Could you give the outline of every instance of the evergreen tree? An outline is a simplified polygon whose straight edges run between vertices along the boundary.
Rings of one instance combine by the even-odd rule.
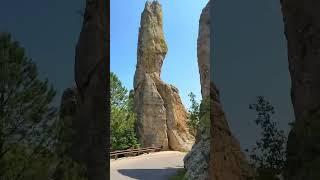
[[[189,109],[188,110],[189,115],[188,122],[189,128],[191,133],[194,135],[196,134],[196,131],[198,128],[200,120],[200,104],[196,101],[196,97],[194,93],[190,92],[188,95],[190,99],[191,105]]]
[[[261,96],[258,96],[256,104],[250,104],[248,108],[257,112],[257,118],[255,119],[255,123],[261,130],[261,137],[251,151],[249,156],[252,163],[257,171],[257,180],[278,180],[278,176],[282,171],[284,166],[285,160],[285,147],[287,138],[282,130],[278,129],[276,121],[272,117],[275,113],[274,107],[271,104],[271,103]]]
[[[111,100],[110,98],[111,106],[111,134],[110,138],[111,146],[113,150],[125,149],[132,148],[140,146],[137,141],[136,134],[134,129],[134,125],[136,120],[136,116],[134,112],[133,101],[133,89],[129,92],[122,84],[118,77],[114,73],[110,72],[110,88]]]
[[[17,41],[13,41],[10,34],[1,32],[0,37],[0,166],[0,179],[33,179],[43,177],[50,168],[45,168],[48,164],[48,155],[52,154],[55,136],[53,132],[54,128],[52,128],[56,118],[56,108],[51,104],[56,93],[52,86],[49,85],[47,79],[41,80],[38,75],[37,66],[33,63],[31,59],[26,56],[24,50]]]

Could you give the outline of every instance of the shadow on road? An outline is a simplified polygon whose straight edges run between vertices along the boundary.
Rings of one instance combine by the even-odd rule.
[[[128,177],[140,180],[151,180],[149,179],[156,180],[168,180],[169,178],[177,173],[177,171],[183,169],[183,167],[176,167],[178,168],[174,168],[156,169],[119,169],[118,172],[123,175]]]

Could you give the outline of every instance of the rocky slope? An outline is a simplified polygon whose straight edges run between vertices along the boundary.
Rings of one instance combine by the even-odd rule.
[[[142,146],[162,145],[164,149],[169,149],[173,150],[186,151],[190,150],[192,145],[194,142],[194,138],[189,132],[187,121],[188,115],[180,99],[178,89],[171,85],[165,83],[160,79],[162,65],[167,51],[167,46],[164,37],[162,23],[162,12],[161,5],[156,1],[151,2],[146,2],[144,11],[141,16],[141,22],[139,31],[138,46],[138,53],[136,69],[134,80],[134,98],[135,110],[137,114],[137,123],[136,127],[139,141]]]
[[[289,134],[287,148],[287,163],[284,177],[288,180],[302,180],[307,179],[309,180],[320,179],[320,130],[320,69],[320,65],[319,61],[320,57],[320,1],[281,0],[285,30],[285,34],[287,39],[289,69],[291,76],[291,80],[292,86],[291,91],[291,95],[295,116],[295,121],[294,126]]]

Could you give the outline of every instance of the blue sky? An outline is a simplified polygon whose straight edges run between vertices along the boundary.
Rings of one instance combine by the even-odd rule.
[[[163,13],[164,32],[168,48],[168,52],[166,58],[165,58],[161,76],[164,81],[175,86],[179,89],[182,100],[185,106],[189,107],[190,104],[188,95],[189,91],[195,93],[199,100],[201,96],[200,83],[197,61],[197,54],[196,50],[197,46],[198,26],[200,15],[208,0],[176,0],[172,1],[159,1],[162,5]],[[132,89],[133,85],[133,79],[137,58],[136,58],[138,35],[141,13],[144,10],[145,0],[131,1],[127,1],[111,0],[111,29],[110,33],[111,43],[111,71],[116,73],[122,82],[128,89]]]
[[[34,0],[25,1],[17,0],[2,0],[0,10],[0,31],[11,33],[13,39],[20,42],[21,46],[25,48],[27,56],[32,59],[38,65],[39,75],[43,78],[47,78],[57,91],[57,94],[55,100],[55,104],[59,106],[62,93],[66,88],[71,87],[74,82],[74,66],[75,48],[82,25],[82,16],[76,11],[84,10],[85,0],[56,0],[52,1]]]

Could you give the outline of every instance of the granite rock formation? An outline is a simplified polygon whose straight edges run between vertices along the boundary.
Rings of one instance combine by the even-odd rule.
[[[244,180],[253,179],[254,176],[253,171],[249,165],[246,159],[245,155],[241,150],[240,145],[236,138],[232,134],[231,132],[219,99],[219,93],[213,82],[210,83],[211,103],[210,101],[211,107],[210,115],[211,121],[211,127],[210,131],[211,136],[210,151],[209,175],[209,179],[220,180],[224,180],[228,179],[233,180]]]
[[[211,28],[210,7],[214,1],[209,1],[205,8],[203,10],[200,17],[199,26],[198,42],[197,43],[198,63],[200,76],[202,99],[202,105],[208,106],[208,109],[202,117],[195,144],[189,154],[184,158],[185,167],[187,171],[186,178],[190,180],[202,180],[206,179],[223,180],[246,180],[254,176],[246,160],[245,156],[241,151],[239,143],[232,134],[229,127],[219,99],[218,91],[211,80],[210,65],[210,40],[211,42],[210,33]]]
[[[192,180],[205,180],[208,176],[208,168],[210,149],[210,115],[208,111],[200,120],[201,122],[199,128],[197,132],[195,144],[193,145],[192,150],[188,153],[184,159],[184,166],[186,170],[185,178]],[[197,50],[198,64],[200,76],[201,87],[202,99],[208,99],[210,94],[210,31],[210,4],[209,2],[202,11],[200,18],[199,25],[199,30],[197,44]]]
[[[156,1],[151,2],[146,2],[144,11],[141,16],[141,22],[139,31],[138,46],[138,53],[136,69],[134,80],[134,98],[135,110],[137,114],[137,121],[136,128],[139,141],[142,146],[162,145],[164,149],[169,149],[173,150],[186,151],[190,150],[192,145],[194,142],[194,137],[189,133],[189,129],[187,123],[188,115],[183,105],[179,96],[179,92],[177,88],[171,85],[165,83],[160,79],[162,65],[167,51],[167,47],[163,33],[162,20],[162,12],[161,5]]]
[[[76,119],[73,124],[73,127],[75,135],[73,141],[71,150],[72,152],[72,159],[84,165],[87,170],[87,175],[89,180],[104,180],[108,178],[109,163],[107,158],[108,150],[107,145],[109,140],[107,135],[110,120],[107,114],[107,91],[107,70],[108,66],[106,50],[108,49],[107,44],[106,34],[108,35],[109,29],[105,28],[107,23],[109,23],[109,18],[105,17],[106,7],[106,1],[102,0],[87,0],[83,21],[82,29],[79,38],[76,48],[75,67],[75,79],[78,91],[78,110],[76,115]]]
[[[286,180],[309,180],[320,179],[320,103],[320,43],[320,1],[281,0],[283,18],[284,22],[285,33],[287,40],[289,68],[291,79],[291,95],[295,116],[295,122],[293,127],[289,134],[287,148],[287,162],[284,174]]]

